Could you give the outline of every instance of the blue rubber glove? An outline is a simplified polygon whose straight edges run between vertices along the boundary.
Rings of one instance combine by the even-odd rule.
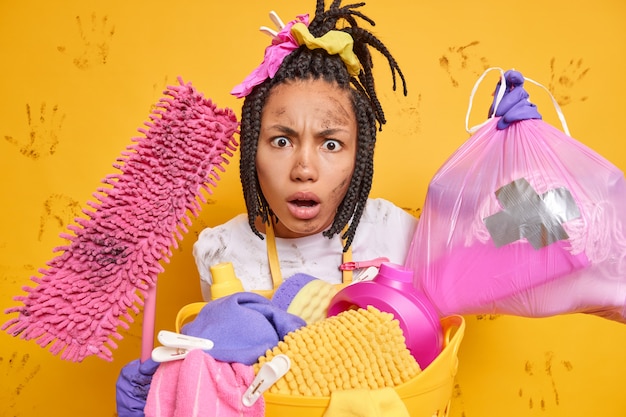
[[[118,417],[144,417],[144,409],[152,378],[159,364],[151,359],[147,359],[143,364],[137,359],[129,363],[122,368],[116,384],[116,404]]]

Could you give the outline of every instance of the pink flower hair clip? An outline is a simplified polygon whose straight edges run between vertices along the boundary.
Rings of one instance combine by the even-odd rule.
[[[272,37],[272,43],[265,50],[264,58],[261,64],[254,70],[239,84],[232,89],[231,94],[238,98],[242,98],[248,95],[256,85],[260,84],[268,78],[273,78],[286,56],[300,46],[293,35],[291,33],[291,29],[295,23],[302,23],[308,27],[309,23],[309,14],[298,15],[294,20],[289,22],[285,25],[275,12],[271,11],[269,15],[271,20],[277,26],[278,32],[264,26],[260,28],[261,32],[268,34]]]
[[[260,84],[269,78],[273,78],[286,56],[303,44],[312,50],[320,48],[332,55],[339,55],[346,66],[349,73],[353,77],[359,74],[361,67],[357,57],[353,51],[353,40],[350,34],[342,31],[332,30],[317,39],[308,31],[309,19],[309,14],[300,15],[285,25],[273,10],[270,14],[270,18],[279,30],[275,31],[264,26],[259,29],[272,37],[272,44],[266,48],[263,62],[241,83],[234,87],[231,94],[239,98],[247,96],[255,86]]]

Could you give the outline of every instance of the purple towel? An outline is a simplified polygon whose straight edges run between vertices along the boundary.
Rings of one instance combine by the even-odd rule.
[[[279,308],[261,295],[249,292],[239,292],[207,303],[194,320],[183,327],[182,334],[209,339],[214,342],[214,347],[208,353],[216,360],[226,362],[233,362],[251,365],[257,362],[258,358],[277,345],[288,333],[306,325],[304,320]]]

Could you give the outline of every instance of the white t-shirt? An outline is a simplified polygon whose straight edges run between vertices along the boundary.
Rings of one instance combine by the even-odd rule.
[[[272,280],[269,268],[266,239],[262,240],[251,231],[246,214],[240,214],[229,221],[216,227],[203,229],[194,245],[193,252],[202,282],[211,284],[212,280],[209,267],[222,262],[230,262],[234,265],[235,274],[241,281],[245,290],[255,290],[272,289]],[[352,245],[352,261],[365,261],[386,256],[392,263],[403,264],[409,248],[417,223],[417,219],[388,201],[381,199],[369,199],[357,229]],[[283,279],[287,279],[297,273],[304,273],[331,283],[340,283],[342,278],[339,266],[342,262],[342,243],[338,234],[330,239],[319,233],[311,236],[299,238],[276,238],[276,245]]]

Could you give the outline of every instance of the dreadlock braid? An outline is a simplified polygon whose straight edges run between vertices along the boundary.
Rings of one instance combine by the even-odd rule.
[[[240,176],[250,227],[257,236],[263,237],[254,224],[257,217],[267,224],[273,214],[260,188],[256,170],[256,155],[263,108],[274,86],[291,80],[322,79],[342,89],[349,91],[357,124],[357,148],[354,173],[346,194],[339,206],[332,224],[323,234],[330,238],[339,233],[349,224],[342,237],[344,241],[344,251],[350,247],[363,212],[372,186],[374,145],[376,141],[377,123],[381,126],[387,122],[376,92],[372,70],[373,66],[370,47],[381,53],[388,60],[393,80],[393,89],[396,90],[396,74],[402,79],[403,93],[407,94],[405,78],[396,61],[383,43],[370,32],[358,26],[358,18],[374,26],[375,22],[357,10],[366,3],[359,3],[341,6],[341,0],[334,0],[327,11],[323,0],[317,0],[315,16],[309,24],[309,32],[316,37],[320,37],[332,30],[340,30],[350,34],[353,40],[353,51],[362,66],[358,77],[351,77],[339,55],[330,55],[323,49],[310,50],[305,46],[301,46],[286,57],[274,77],[254,87],[246,97],[242,108],[240,142]],[[346,27],[337,27],[340,22]]]
[[[240,161],[240,179],[243,189],[244,198],[248,215],[248,219],[253,231],[260,237],[263,238],[254,225],[256,216],[261,216],[262,222],[267,223],[269,219],[269,207],[265,198],[261,192],[256,171],[256,156],[258,141],[257,139],[260,133],[260,117],[263,106],[263,100],[245,100],[242,108],[241,129],[241,141],[240,148],[241,152]],[[260,97],[266,96],[269,89],[268,85],[264,84],[257,86],[256,95]]]

